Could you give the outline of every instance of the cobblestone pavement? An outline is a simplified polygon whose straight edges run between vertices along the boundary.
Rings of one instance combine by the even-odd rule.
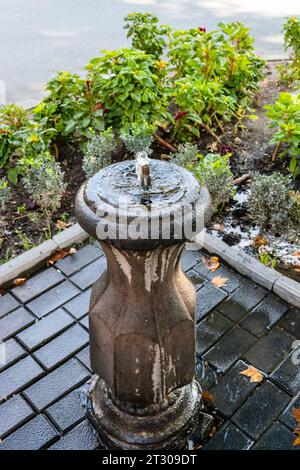
[[[78,391],[89,380],[91,372],[89,358],[88,333],[88,305],[91,286],[105,268],[106,260],[100,249],[93,245],[87,245],[75,254],[60,261],[30,278],[26,283],[13,289],[0,298],[0,389],[0,449],[96,449],[98,445],[96,434],[85,417]],[[183,257],[183,267],[197,288],[197,377],[202,386],[213,398],[211,406],[219,417],[220,429],[205,445],[203,449],[300,449],[293,446],[295,422],[291,410],[300,406],[300,366],[292,362],[292,343],[300,337],[300,311],[290,307],[275,296],[223,265],[213,274],[203,264],[201,252],[187,251]],[[264,377],[261,383],[250,382],[250,378],[240,374],[250,363],[263,373]],[[210,282],[216,274],[228,278],[227,284],[220,290]]]

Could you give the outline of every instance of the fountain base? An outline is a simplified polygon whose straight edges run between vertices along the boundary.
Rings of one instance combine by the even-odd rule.
[[[111,394],[104,381],[95,376],[91,384],[87,405],[87,413],[88,417],[98,432],[102,442],[108,449],[139,450],[172,449],[180,449],[184,447],[187,441],[195,432],[199,424],[199,419],[202,403],[200,387],[196,381],[176,390],[169,395],[168,400],[159,405],[150,405],[143,407],[113,400]]]

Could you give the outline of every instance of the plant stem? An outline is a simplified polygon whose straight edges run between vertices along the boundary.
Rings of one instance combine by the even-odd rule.
[[[219,143],[221,143],[221,140],[220,139],[215,133],[209,126],[202,122],[198,124],[205,129],[209,134],[213,136],[215,140]]]
[[[154,136],[157,141],[163,146],[172,152],[176,153],[177,151],[177,149],[173,146],[167,142],[155,133]]]
[[[272,155],[272,161],[275,161],[275,159],[279,151],[282,144],[282,141],[278,142],[276,146]]]

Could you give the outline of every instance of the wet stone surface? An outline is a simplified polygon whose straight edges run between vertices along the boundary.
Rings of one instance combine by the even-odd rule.
[[[300,449],[292,445],[296,423],[292,415],[293,408],[300,408],[300,365],[293,363],[292,343],[300,338],[300,311],[289,306],[249,280],[244,278],[223,264],[213,273],[207,270],[202,260],[206,253],[190,250],[183,253],[182,265],[197,289],[197,342],[196,377],[203,390],[210,394],[209,412],[214,411],[218,425],[215,435],[206,440],[203,449],[219,450],[226,449]],[[87,245],[72,256],[64,259],[34,276],[24,285],[14,289],[0,298],[0,416],[0,449],[96,449],[99,445],[97,437],[90,423],[86,420],[78,392],[91,377],[88,338],[88,305],[91,285],[107,264],[101,250],[94,245]],[[240,373],[252,365],[264,373],[261,383],[250,382],[250,378]],[[212,285],[211,280],[218,275],[228,278],[227,284],[220,289]]]

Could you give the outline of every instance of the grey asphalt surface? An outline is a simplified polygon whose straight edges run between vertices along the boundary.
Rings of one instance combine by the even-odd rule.
[[[183,28],[202,25],[210,29],[216,27],[218,22],[240,20],[250,27],[255,38],[257,53],[267,58],[277,59],[284,57],[281,29],[285,17],[300,14],[300,0],[286,0],[282,3],[277,0],[206,0],[64,0],[0,0],[0,102],[4,102],[4,88],[6,92],[6,102],[21,102],[28,105],[42,97],[44,83],[59,70],[69,70],[73,72],[80,72],[89,59],[97,55],[101,49],[114,49],[127,44],[126,33],[122,28],[124,15],[133,11],[148,11],[156,13],[162,22],[166,22],[177,28]]]

